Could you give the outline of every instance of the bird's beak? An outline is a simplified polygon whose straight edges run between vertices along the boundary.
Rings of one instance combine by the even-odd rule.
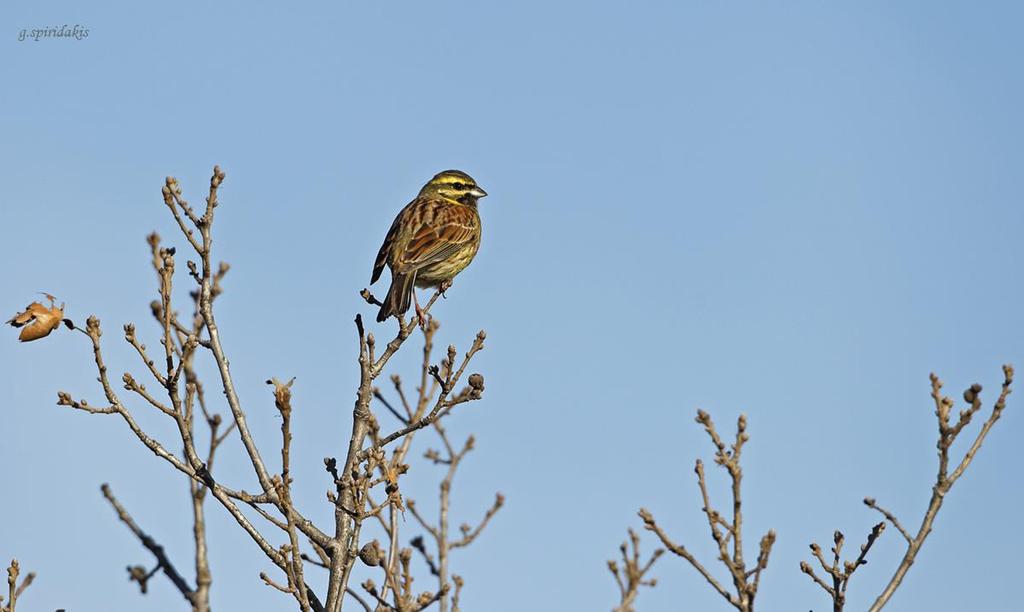
[[[485,197],[489,194],[481,188],[477,186],[472,189],[473,190],[468,191],[468,194],[474,197],[479,198]]]

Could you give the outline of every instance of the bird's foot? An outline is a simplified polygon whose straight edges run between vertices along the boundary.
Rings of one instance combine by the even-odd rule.
[[[424,331],[426,331],[427,314],[422,308],[419,304],[414,290],[413,294],[413,298],[414,306],[418,322],[418,326]]]

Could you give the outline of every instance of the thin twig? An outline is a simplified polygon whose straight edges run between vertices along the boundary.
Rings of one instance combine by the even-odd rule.
[[[639,537],[632,528],[628,529],[629,540],[621,544],[619,548],[622,561],[622,567],[614,560],[607,561],[607,566],[615,579],[620,591],[620,603],[612,612],[634,612],[634,604],[641,586],[654,587],[658,584],[655,578],[645,578],[648,572],[660,556],[664,553],[665,549],[657,548],[644,563],[640,562]]]
[[[22,594],[32,583],[36,575],[33,571],[26,575],[19,585],[18,578],[20,574],[20,565],[16,558],[12,560],[7,570],[8,578],[8,602],[4,605],[0,605],[0,612],[14,612],[19,598]],[[0,597],[0,604],[2,604],[2,597]]]
[[[834,612],[842,612],[846,602],[846,594],[850,578],[859,567],[867,563],[866,557],[872,546],[885,529],[885,522],[874,525],[865,542],[860,548],[860,552],[857,558],[852,562],[841,563],[841,553],[845,538],[839,530],[835,531],[834,536],[833,559],[832,563],[826,562],[820,546],[815,542],[810,545],[812,553],[819,562],[822,568],[832,579],[832,586],[826,584],[823,579],[819,578],[810,564],[802,561],[800,565],[801,571],[806,574],[817,584],[828,593],[832,600]]]
[[[153,554],[157,561],[159,567],[184,598],[191,604],[193,603],[194,590],[181,575],[170,560],[163,547],[141,529],[123,506],[113,494],[109,484],[105,483],[101,486],[101,492],[114,509],[118,517],[139,540],[143,546]]]

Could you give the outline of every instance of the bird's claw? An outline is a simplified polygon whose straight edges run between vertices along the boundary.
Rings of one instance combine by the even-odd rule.
[[[427,328],[427,313],[420,308],[418,304],[416,306],[416,311],[418,322],[418,326],[425,332]]]

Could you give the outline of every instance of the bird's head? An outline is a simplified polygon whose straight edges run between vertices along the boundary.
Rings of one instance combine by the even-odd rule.
[[[467,205],[476,205],[478,199],[487,196],[486,192],[478,186],[475,180],[467,174],[458,170],[446,170],[435,175],[420,191],[420,196],[437,197]]]

